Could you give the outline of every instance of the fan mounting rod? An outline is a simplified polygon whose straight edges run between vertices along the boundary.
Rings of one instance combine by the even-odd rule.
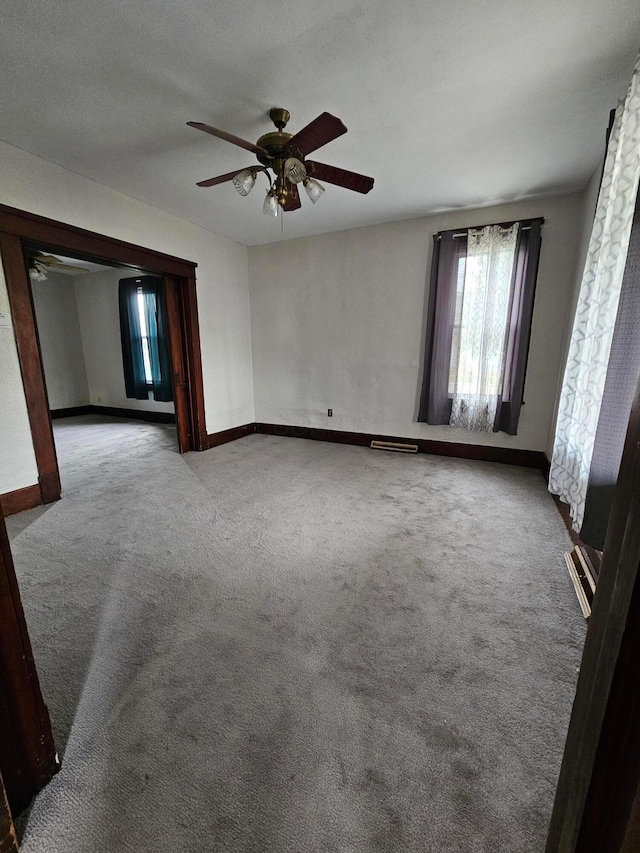
[[[290,119],[290,112],[283,108],[272,108],[269,113],[271,119],[279,131],[283,130],[289,121]]]

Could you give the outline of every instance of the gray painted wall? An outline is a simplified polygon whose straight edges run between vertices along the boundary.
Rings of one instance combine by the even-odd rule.
[[[21,375],[14,334],[10,319],[10,308],[2,264],[0,264],[0,311],[2,315],[0,322],[0,493],[12,491],[37,482],[38,475]]]
[[[75,292],[73,276],[49,272],[46,280],[32,282],[32,290],[50,408],[54,409],[78,406],[88,404],[90,399]]]
[[[174,412],[174,403],[131,399],[126,396],[121,350],[118,299],[118,283],[121,278],[135,275],[135,271],[114,269],[77,276],[49,272],[46,281],[32,283],[34,302],[50,407],[54,409],[93,404],[149,411]]]
[[[135,271],[114,269],[75,278],[75,289],[91,404],[126,408],[146,411],[169,412],[176,411],[173,403],[131,399],[126,396],[122,358],[118,296],[118,283],[121,278],[127,278],[135,275]]]
[[[249,248],[249,273],[256,421],[538,450],[546,450],[574,289],[576,255],[585,195],[581,194],[521,202],[490,208],[443,213],[423,218]],[[525,394],[518,435],[482,433],[416,423],[424,346],[426,305],[433,233],[443,230],[541,216],[545,219]],[[327,417],[327,408],[333,408],[334,417]]]
[[[20,150],[0,142],[0,193],[4,204],[192,261],[197,264],[198,311],[200,325],[207,432],[214,432],[254,421],[254,415],[246,248],[177,217]],[[0,327],[0,493],[37,483],[37,472],[12,326]],[[0,268],[0,311],[10,311],[3,274]]]

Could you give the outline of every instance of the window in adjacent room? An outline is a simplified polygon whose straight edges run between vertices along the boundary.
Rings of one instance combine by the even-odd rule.
[[[148,399],[151,391],[155,401],[168,402],[174,400],[171,378],[171,361],[168,342],[163,280],[153,276],[139,276],[135,278],[121,279],[119,283],[119,304],[124,377],[127,398]]]
[[[501,430],[516,435],[523,394],[541,238],[542,219],[439,232],[435,235],[430,287],[424,373],[419,421],[488,432]]]
[[[144,378],[148,387],[153,387],[153,377],[151,365],[149,338],[147,330],[146,313],[146,303],[148,296],[144,294],[141,285],[137,289],[136,299],[142,347]]]

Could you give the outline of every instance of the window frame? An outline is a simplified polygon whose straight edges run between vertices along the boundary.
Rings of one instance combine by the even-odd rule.
[[[544,218],[534,218],[479,225],[439,232],[434,235],[429,289],[422,384],[418,421],[436,425],[449,425],[452,404],[450,382],[455,313],[459,263],[466,254],[466,241],[469,231],[494,226],[508,228],[518,223],[519,227],[514,285],[518,290],[516,308],[513,294],[508,328],[509,350],[504,357],[510,361],[504,375],[508,393],[500,402],[493,430],[516,435],[521,406],[524,402],[524,386],[527,372],[536,285],[541,246],[541,232]]]

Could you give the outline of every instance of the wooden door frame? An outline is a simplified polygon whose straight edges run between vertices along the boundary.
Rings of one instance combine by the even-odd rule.
[[[4,520],[0,509],[0,769],[11,813],[15,816],[27,806],[34,795],[49,781],[59,768],[48,711],[41,693]]]
[[[593,606],[587,633],[545,853],[635,853],[640,847],[640,669],[639,661],[640,637],[640,380],[635,392]]]
[[[182,366],[182,373],[174,371],[173,383],[185,388],[186,405],[175,407],[181,450],[201,450],[207,448],[201,354],[196,292],[195,263],[0,204],[0,256],[4,269],[38,472],[38,481],[42,503],[48,503],[59,499],[61,492],[60,480],[30,282],[24,259],[23,249],[27,245],[92,261],[144,270],[174,281],[177,298],[170,300],[168,323],[172,345],[179,341],[182,359],[171,359]]]
[[[0,853],[17,853],[18,847],[17,835],[14,826],[12,814],[9,806],[5,788],[0,773]]]

